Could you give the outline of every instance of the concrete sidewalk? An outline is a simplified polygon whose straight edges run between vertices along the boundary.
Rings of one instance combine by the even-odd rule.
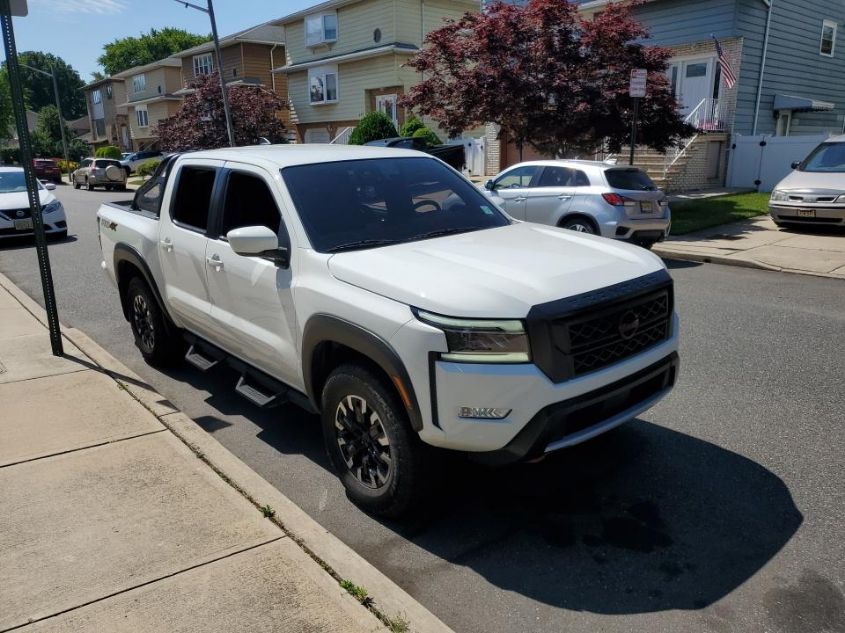
[[[65,357],[52,357],[42,309],[0,274],[0,471],[0,631],[204,631],[290,631],[365,632],[385,630],[448,631],[447,627],[376,570],[332,536],[81,332],[65,330]],[[369,590],[371,598],[358,601],[338,583],[343,578]]]
[[[845,279],[845,231],[813,232],[808,231],[780,230],[766,214],[744,221],[712,228],[676,237],[654,245],[653,251],[662,257],[750,267],[769,270]]]

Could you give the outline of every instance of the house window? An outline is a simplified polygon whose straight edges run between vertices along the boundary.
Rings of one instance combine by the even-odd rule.
[[[95,119],[94,124],[95,122],[95,137],[105,137],[105,119]]]
[[[148,112],[145,106],[143,107],[138,106],[135,111],[136,113],[137,126],[140,128],[144,128],[148,127],[149,123],[148,116]]]
[[[213,70],[213,58],[211,53],[205,53],[207,54],[197,55],[193,57],[193,71],[194,77],[210,74]]]
[[[108,99],[111,99],[113,95],[113,90],[111,85],[108,85],[106,88],[106,95]]]
[[[336,41],[337,39],[338,24],[336,11],[329,13],[323,13],[306,16],[305,21],[305,37],[307,46],[313,46]]]
[[[310,69],[308,74],[309,82],[309,99],[311,104],[317,104],[334,103],[338,101],[338,91],[337,66],[326,66],[317,68]]]
[[[145,78],[145,74],[134,75],[133,80],[133,90],[135,93],[144,92],[146,85]]]
[[[823,23],[820,47],[820,54],[829,57],[833,57],[835,52],[835,42],[838,28],[838,24],[834,21],[830,20],[824,20]]]
[[[100,104],[102,101],[102,96],[101,91],[98,89],[92,92],[92,102],[95,104]]]

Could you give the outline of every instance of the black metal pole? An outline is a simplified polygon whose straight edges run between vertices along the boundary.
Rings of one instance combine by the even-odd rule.
[[[635,148],[637,140],[637,131],[639,111],[640,98],[634,98],[633,115],[631,134],[630,153],[629,164],[633,166],[635,157]]]
[[[208,13],[211,25],[217,64],[218,73],[220,81],[223,100],[224,113],[226,122],[227,134],[230,147],[235,147],[235,143],[233,126],[228,97],[228,93],[225,79],[223,75],[223,67],[218,35],[212,0],[207,0],[208,4]]]
[[[65,131],[65,125],[62,113],[60,101],[58,85],[56,75],[56,68],[54,64],[51,68],[51,72],[54,94],[58,113],[61,138],[66,168],[68,173],[68,179],[70,182],[70,176],[71,172],[69,162],[68,148]]]
[[[52,351],[55,356],[63,356],[63,349],[55,296],[40,202],[38,183],[34,172],[31,143],[27,123],[21,83],[9,0],[0,0],[0,23],[2,29],[13,108],[19,140],[22,166],[23,166],[34,233],[39,267],[44,294]]]

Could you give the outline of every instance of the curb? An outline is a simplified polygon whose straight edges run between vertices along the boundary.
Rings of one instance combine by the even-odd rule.
[[[391,580],[339,539],[324,528],[275,487],[263,478],[154,390],[132,371],[80,330],[62,326],[63,337],[75,346],[155,416],[158,420],[230,485],[258,507],[269,505],[275,512],[274,522],[332,577],[337,581],[346,579],[366,589],[371,600],[366,606],[372,606],[375,614],[390,629],[392,623],[403,621],[410,625],[409,631],[420,633],[455,633],[450,628]],[[7,276],[0,272],[0,286],[6,290],[43,325],[47,326],[46,313],[42,307],[14,284]]]

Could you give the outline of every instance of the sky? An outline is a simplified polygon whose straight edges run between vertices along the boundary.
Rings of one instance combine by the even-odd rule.
[[[100,69],[96,60],[102,53],[102,46],[118,38],[138,35],[152,28],[175,27],[201,34],[211,33],[208,16],[202,12],[185,7],[172,0],[28,0],[29,14],[22,18],[13,18],[17,51],[38,50],[58,55],[77,70],[86,83],[90,81],[92,72]],[[318,3],[322,0],[213,0],[219,35],[224,36],[297,11]],[[206,0],[189,0],[196,4],[204,5]]]

